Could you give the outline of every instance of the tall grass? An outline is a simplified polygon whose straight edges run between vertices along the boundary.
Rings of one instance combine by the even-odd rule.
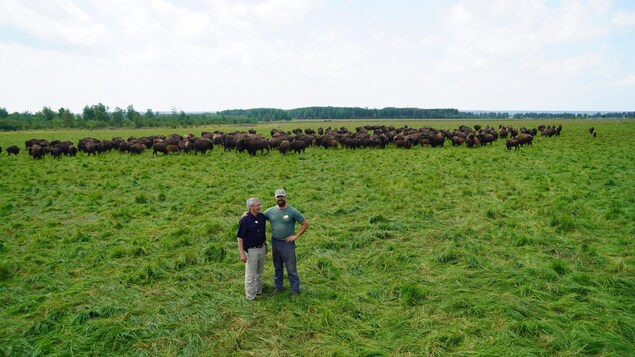
[[[562,137],[537,138],[533,146],[508,152],[501,141],[486,147],[343,150],[308,149],[304,154],[246,156],[216,148],[209,155],[130,156],[113,152],[101,156],[35,160],[25,155],[0,157],[0,349],[5,355],[83,354],[188,355],[392,355],[451,354],[476,355],[627,355],[635,353],[635,262],[632,238],[635,234],[635,160],[635,122],[607,121],[599,122],[565,122]],[[243,264],[238,259],[235,235],[246,197],[259,196],[265,206],[274,204],[272,192],[281,186],[287,190],[289,203],[301,210],[312,224],[299,241],[297,251],[303,294],[292,302],[288,292],[251,302],[243,299]],[[0,147],[18,144],[31,137],[74,140],[87,135],[103,138],[164,133],[157,131],[0,133]],[[289,123],[288,129],[332,125],[353,128],[360,123],[302,123]],[[272,290],[270,253],[265,270],[265,291]],[[456,127],[461,123],[406,123],[410,126]],[[591,124],[600,133],[593,140],[586,130]],[[257,131],[266,134],[272,126],[257,126]]]

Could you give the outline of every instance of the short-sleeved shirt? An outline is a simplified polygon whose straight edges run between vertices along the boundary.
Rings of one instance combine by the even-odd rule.
[[[237,237],[243,239],[243,248],[248,249],[262,245],[266,240],[265,230],[267,217],[263,213],[259,213],[255,216],[251,213],[246,213],[248,214],[240,219],[238,228]]]
[[[277,205],[267,209],[264,214],[270,222],[272,233],[272,239],[283,240],[295,233],[295,222],[301,223],[305,222],[305,218],[295,207],[288,205],[285,209],[279,209]]]

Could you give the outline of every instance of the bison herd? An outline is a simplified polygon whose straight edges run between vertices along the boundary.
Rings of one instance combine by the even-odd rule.
[[[399,127],[380,125],[366,125],[350,130],[344,127],[339,128],[297,129],[290,131],[271,129],[269,139],[253,130],[228,132],[202,132],[200,137],[190,134],[182,136],[178,134],[123,138],[117,137],[107,141],[89,137],[80,139],[76,145],[69,141],[38,139],[30,139],[25,142],[25,148],[33,158],[40,159],[49,154],[55,158],[63,156],[75,156],[79,151],[91,156],[113,151],[132,154],[140,154],[147,150],[152,150],[152,155],[165,155],[179,153],[205,154],[216,146],[226,151],[246,152],[253,156],[276,150],[285,155],[290,152],[301,154],[309,147],[357,149],[394,147],[408,150],[414,146],[442,147],[448,142],[455,146],[464,146],[474,148],[492,144],[499,139],[504,139],[507,150],[518,149],[525,145],[532,145],[533,139],[538,134],[548,137],[561,135],[562,126],[541,125],[531,129],[500,125],[499,128],[463,125],[453,130],[441,130],[428,127],[419,128]],[[6,148],[8,155],[17,155],[20,150],[16,145]]]

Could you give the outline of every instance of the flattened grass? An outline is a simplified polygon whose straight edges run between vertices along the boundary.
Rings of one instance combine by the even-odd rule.
[[[464,147],[349,150],[308,149],[304,154],[249,156],[215,150],[209,155],[130,156],[112,152],[101,156],[35,160],[25,155],[0,158],[0,347],[6,355],[68,354],[213,355],[239,354],[328,355],[453,354],[520,355],[548,354],[625,355],[634,353],[635,332],[635,263],[632,238],[635,234],[635,143],[627,139],[635,134],[634,122],[565,122],[562,137],[536,138],[534,146],[507,152],[502,142],[472,150]],[[250,303],[243,298],[243,264],[238,260],[235,233],[246,197],[259,196],[266,207],[274,204],[271,195],[279,186],[288,190],[290,203],[300,209],[311,222],[310,230],[298,241],[298,263],[304,294],[292,302],[288,291]],[[32,137],[78,140],[85,132],[0,133],[0,146],[6,147]],[[101,138],[175,132],[173,131],[90,133]],[[265,291],[272,289],[270,260],[265,268]],[[460,124],[427,122],[420,124],[449,129]],[[289,128],[317,127],[325,123],[290,123]],[[585,130],[592,125],[599,131],[595,140]],[[266,135],[270,125],[255,128]]]

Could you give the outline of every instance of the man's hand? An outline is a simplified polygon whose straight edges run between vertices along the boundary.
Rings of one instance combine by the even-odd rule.
[[[247,261],[247,256],[245,252],[243,251],[241,252],[240,253],[240,260],[244,263],[248,262]]]
[[[298,235],[292,235],[288,237],[284,240],[289,243],[290,243],[294,241],[298,238]]]

